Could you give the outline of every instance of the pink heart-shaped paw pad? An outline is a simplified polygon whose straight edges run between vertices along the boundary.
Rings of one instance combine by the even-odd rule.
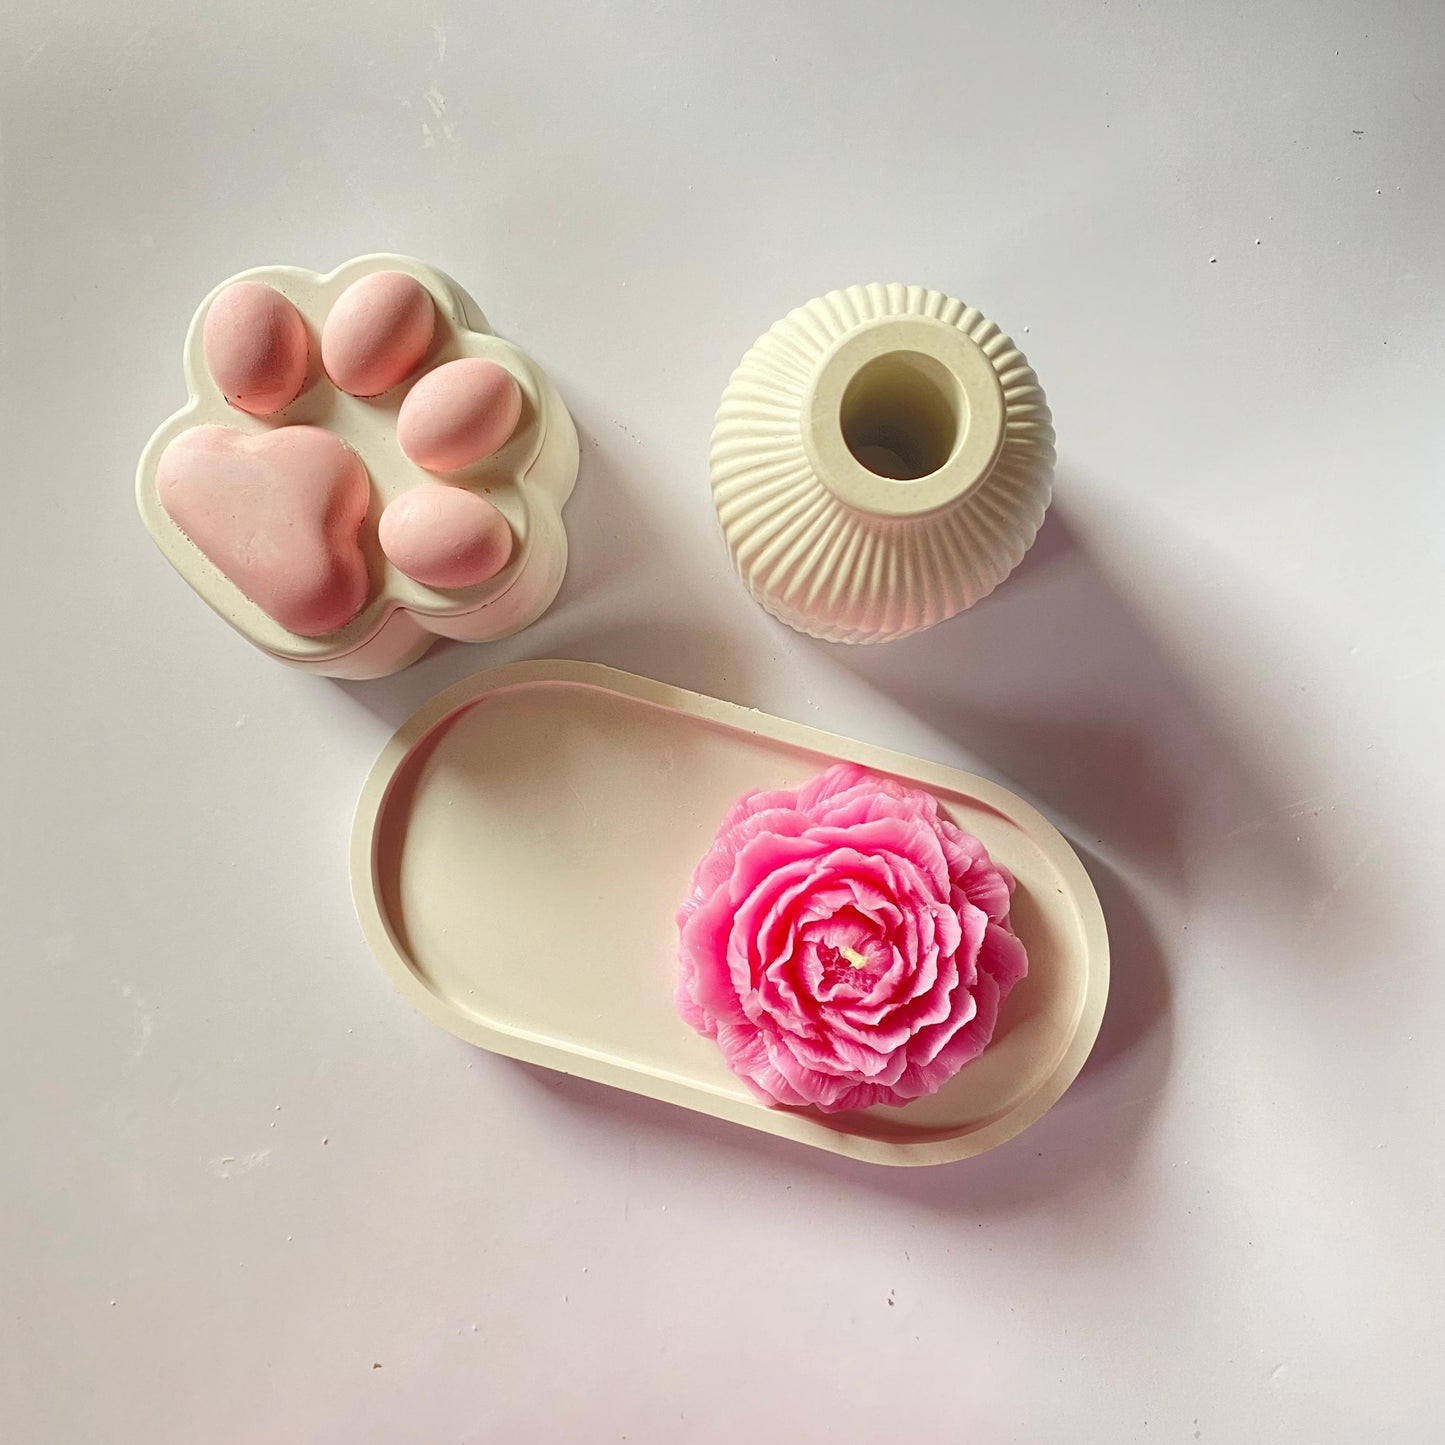
[[[281,626],[300,636],[320,636],[339,629],[358,615],[366,603],[371,584],[358,535],[370,501],[367,471],[356,453],[323,428],[298,425],[252,435],[219,424],[189,428],[169,443],[160,458],[155,479],[160,502],[177,526],[230,582]]]

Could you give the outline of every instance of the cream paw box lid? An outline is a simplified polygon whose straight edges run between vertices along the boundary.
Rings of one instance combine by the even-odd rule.
[[[409,257],[381,254],[358,258],[325,275],[290,267],[259,267],[224,281],[201,303],[184,342],[183,366],[190,399],[153,434],[140,459],[136,488],[142,519],[168,560],[204,601],[256,646],[290,664],[339,677],[377,677],[410,664],[440,636],[481,642],[528,626],[552,603],[566,570],[567,540],[561,512],[578,474],[578,444],[573,424],[551,381],[517,346],[491,334],[475,301],[444,273]]]

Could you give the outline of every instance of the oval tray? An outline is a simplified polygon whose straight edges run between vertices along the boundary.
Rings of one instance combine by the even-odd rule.
[[[551,661],[514,664],[461,681],[418,711],[391,739],[363,787],[350,856],[354,897],[368,942],[395,983],[425,1014],[458,1036],[493,1051],[626,1089],[852,1157],[887,1164],[930,1164],[966,1158],[1002,1142],[1042,1116],[1075,1078],[1097,1035],[1107,992],[1108,950],[1103,916],[1088,877],[1068,843],[1036,810],[987,780],[597,665]],[[694,1033],[674,1012],[677,907],[729,804],[749,789],[795,786],[841,758],[925,787],[1017,877],[1012,920],[1029,953],[1029,973],[1006,1000],[992,1046],[936,1094],[906,1105],[833,1115],[765,1106],[726,1067],[715,1043]]]

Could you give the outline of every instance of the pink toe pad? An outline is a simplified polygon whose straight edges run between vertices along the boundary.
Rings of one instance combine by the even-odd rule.
[[[460,487],[424,482],[393,500],[383,512],[378,528],[381,546],[392,563],[408,576],[428,587],[454,589],[476,585],[493,577],[507,564],[513,548],[513,537],[505,516],[488,499]]]
[[[347,287],[333,305],[322,330],[322,361],[327,374],[341,390],[358,397],[375,397],[402,383],[422,362],[432,342],[437,320],[431,294],[414,277],[393,270],[368,274]]]
[[[522,400],[520,387],[510,372],[494,361],[477,358],[463,358],[446,363],[420,378],[406,395],[397,417],[397,440],[409,459],[430,472],[444,472],[466,467],[493,454],[510,438],[520,419]]]
[[[247,281],[230,284],[215,297],[206,313],[202,336],[206,364],[218,388],[232,406],[257,416],[272,415],[295,399],[305,384],[309,349],[306,325],[295,305],[274,288],[261,282]]]

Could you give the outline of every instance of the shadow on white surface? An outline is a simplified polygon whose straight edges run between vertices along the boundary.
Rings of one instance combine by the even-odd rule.
[[[1085,848],[1075,846],[1097,891],[1108,926],[1110,945],[1110,995],[1096,1043],[1071,1092],[1088,1093],[1127,1063],[1133,1072],[1132,1086],[1156,1093],[1163,1090],[1172,1043],[1171,982],[1161,941],[1143,908],[1118,872]]]
[[[687,623],[669,620],[625,621],[578,633],[565,647],[565,657],[581,661],[594,662],[655,679],[668,684],[748,706],[751,668],[743,649],[720,631],[707,631]]]
[[[608,426],[577,416],[582,462],[576,489],[565,510],[570,546],[568,570],[554,606],[531,627],[501,642],[477,645],[439,640],[422,660],[392,677],[363,682],[335,681],[334,687],[394,728],[443,687],[474,673],[520,658],[560,657],[597,662],[726,699],[748,703],[748,676],[741,648],[720,626],[705,630],[696,622],[698,581],[689,577],[689,559],[665,542],[643,501],[644,493],[659,495],[664,481],[658,477],[639,478],[631,450],[613,441]]]
[[[1231,699],[1209,700],[1183,657],[1170,653],[1096,560],[1073,523],[1054,506],[1029,556],[999,590],[970,612],[927,632],[883,648],[829,648],[839,663],[968,753],[980,769],[1034,800],[1074,841],[1102,851],[1181,909],[1195,897],[1207,869],[1222,866],[1285,911],[1304,910],[1326,885],[1326,870],[1307,842],[1283,849],[1277,837],[1242,821],[1278,817],[1298,804],[1279,789],[1269,758],[1279,740],[1250,737],[1225,721]]]

